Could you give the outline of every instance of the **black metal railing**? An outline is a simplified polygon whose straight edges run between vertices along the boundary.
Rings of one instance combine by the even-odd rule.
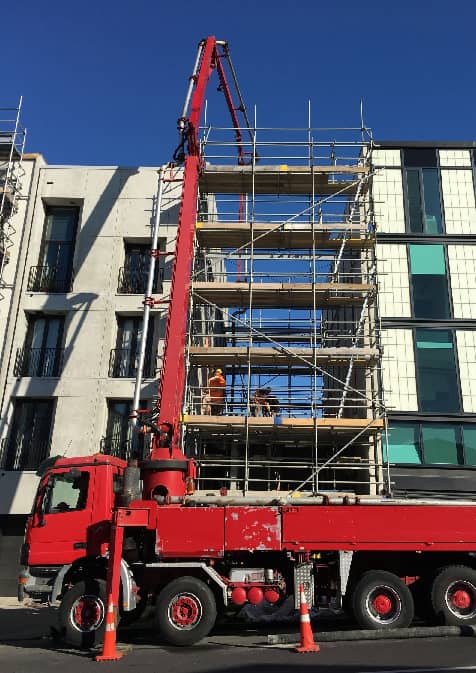
[[[0,451],[0,469],[13,471],[24,470],[36,470],[40,464],[50,454],[50,443],[49,439],[43,439],[33,438],[23,434],[18,434],[8,439],[3,439]]]
[[[147,288],[148,274],[148,270],[143,270],[131,269],[127,267],[123,267],[119,269],[118,282],[118,287],[117,292],[120,294],[144,294]],[[159,269],[155,276],[152,291],[154,293],[158,293],[162,292],[163,276],[163,269]]]
[[[24,348],[26,347],[17,350],[14,368],[14,376],[35,377],[55,377],[59,376],[62,370],[63,363],[64,349],[56,348]]]
[[[72,288],[72,278],[71,274],[65,274],[54,267],[46,266],[32,266],[30,270],[28,279],[27,290],[34,292],[65,293],[70,292]]]
[[[132,456],[133,451],[135,458],[141,458],[146,454],[150,447],[151,440],[150,435],[137,434],[135,446],[133,444],[130,434],[130,430],[126,426],[123,433],[109,435],[102,437],[100,444],[100,452],[106,455],[109,455],[123,459],[128,461]]]
[[[139,352],[129,349],[112,349],[110,353],[109,368],[109,377],[116,378],[132,378],[136,376],[139,357]],[[152,365],[153,358],[150,352],[146,352],[144,361],[143,376],[149,378],[155,376],[155,371]]]

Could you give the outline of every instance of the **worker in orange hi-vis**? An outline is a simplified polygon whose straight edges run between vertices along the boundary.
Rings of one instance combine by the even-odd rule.
[[[217,368],[208,381],[208,392],[210,403],[210,409],[211,415],[220,415],[224,412],[225,404],[226,381],[223,375],[222,369]]]

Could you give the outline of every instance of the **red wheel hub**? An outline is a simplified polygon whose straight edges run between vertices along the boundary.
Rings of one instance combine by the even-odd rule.
[[[374,609],[377,613],[381,615],[385,615],[389,613],[392,609],[392,602],[390,598],[384,594],[379,594],[372,600],[372,605]]]
[[[461,589],[457,589],[451,596],[451,601],[453,605],[459,609],[468,609],[471,605],[471,596],[468,591]]]
[[[171,607],[171,616],[175,624],[182,626],[192,626],[197,620],[200,613],[199,607],[196,601],[191,596],[179,596],[173,603]]]
[[[96,600],[85,598],[77,602],[73,614],[76,625],[83,630],[90,630],[101,620],[101,609]]]

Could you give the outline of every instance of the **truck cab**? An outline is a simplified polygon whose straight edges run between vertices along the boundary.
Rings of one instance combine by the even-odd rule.
[[[26,567],[19,578],[19,600],[26,595],[42,602],[54,602],[61,591],[66,574],[78,563],[97,562],[106,555],[110,532],[111,518],[116,496],[121,491],[126,462],[117,458],[100,454],[91,456],[47,459],[38,470],[40,479],[32,510],[27,520],[24,544],[22,546],[20,563]]]

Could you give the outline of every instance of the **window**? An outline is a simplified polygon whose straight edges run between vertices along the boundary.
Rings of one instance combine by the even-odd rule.
[[[476,425],[463,424],[414,422],[415,423],[391,422],[388,437],[388,454],[390,463],[408,464],[449,465],[473,465],[476,458]]]
[[[78,207],[57,207],[47,206],[46,211],[45,227],[42,241],[38,266],[31,269],[28,284],[28,290],[35,291],[58,293],[65,293],[71,290],[74,248],[79,212]]]
[[[456,368],[454,340],[452,332],[447,330],[434,330],[421,328],[416,330],[416,377],[420,411],[429,412],[460,412],[460,400],[459,389]]]
[[[407,201],[408,228],[411,233],[438,234],[443,233],[443,224],[439,178],[436,153],[436,149],[422,149],[406,148],[404,152],[404,173]]]
[[[53,421],[53,400],[28,398],[15,400],[10,434],[6,443],[4,455],[2,457],[2,468],[8,470],[35,470],[39,465],[49,454],[50,435]]]
[[[106,435],[103,439],[103,452],[109,455],[113,455],[128,460],[131,456],[133,439],[131,423],[129,418],[132,411],[132,402],[128,400],[109,399],[108,402],[108,414]],[[144,449],[144,434],[137,432],[136,437],[137,445],[133,448],[142,456]],[[143,409],[147,407],[146,401],[140,401],[140,408]]]
[[[124,267],[120,269],[119,276],[118,293],[125,294],[144,294],[147,288],[149,269],[151,259],[150,254],[150,244],[141,244],[125,243],[125,258]],[[156,259],[153,286],[152,291],[155,293],[161,292],[162,288],[163,270],[160,257]]]
[[[51,477],[48,486],[43,507],[44,514],[65,513],[63,512],[79,511],[85,509],[87,501],[89,478],[89,472],[82,472],[76,477],[71,477],[69,473],[56,474]]]
[[[391,424],[388,435],[388,460],[392,463],[421,463],[422,459],[420,447],[418,428],[415,424],[403,424]]]
[[[472,465],[476,466],[476,426],[465,425],[467,426],[463,426],[464,447],[465,455],[465,464]]]
[[[126,317],[122,316],[117,318],[117,333],[116,348],[111,351],[109,371],[109,376],[116,378],[132,378],[136,376],[139,357],[139,352],[142,335],[142,317]],[[144,366],[144,376],[149,377],[153,375],[152,369],[153,355],[152,351],[153,341],[154,323],[150,320],[149,325],[145,355]]]
[[[29,316],[28,329],[24,347],[18,351],[15,366],[15,376],[50,377],[59,376],[62,363],[63,351],[60,347],[62,339],[64,323],[64,316]]]
[[[413,314],[415,318],[426,319],[447,319],[451,317],[444,245],[433,245],[413,244],[409,246],[411,282],[413,305]]]
[[[424,450],[425,462],[433,464],[458,464],[458,439],[459,429],[453,426],[440,424],[436,425],[430,425],[422,424],[422,438]]]

